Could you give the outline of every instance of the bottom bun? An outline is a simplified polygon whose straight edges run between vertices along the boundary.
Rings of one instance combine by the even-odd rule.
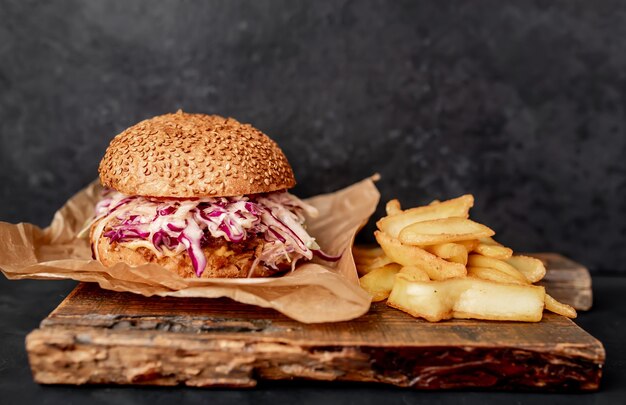
[[[185,278],[197,278],[189,256],[186,252],[173,256],[157,257],[155,253],[148,249],[142,247],[135,249],[125,247],[123,242],[110,244],[107,237],[100,237],[96,247],[98,252],[99,262],[108,267],[120,262],[133,266],[137,266],[149,263],[155,263]],[[255,259],[255,251],[263,245],[249,246],[253,249],[231,249],[228,243],[223,238],[221,243],[215,243],[202,249],[207,257],[207,265],[200,278],[246,278]],[[270,268],[259,263],[250,277],[268,277],[285,271]]]

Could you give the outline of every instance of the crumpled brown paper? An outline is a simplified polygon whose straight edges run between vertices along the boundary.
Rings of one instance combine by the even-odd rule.
[[[320,214],[317,218],[307,218],[307,230],[315,237],[324,251],[330,254],[343,253],[342,258],[334,264],[314,260],[281,277],[245,279],[185,279],[153,263],[134,267],[121,263],[108,268],[91,258],[89,242],[76,236],[92,215],[100,194],[100,186],[95,182],[74,196],[56,213],[50,226],[43,229],[28,223],[12,224],[0,222],[0,269],[8,279],[71,279],[87,282],[97,282],[102,288],[151,296],[203,297],[208,298],[227,297],[243,303],[273,308],[298,321],[308,323],[344,321],[363,315],[370,307],[370,296],[360,288],[351,249],[355,235],[373,213],[380,197],[372,179],[367,179],[334,193],[313,197],[306,201],[318,209]]]

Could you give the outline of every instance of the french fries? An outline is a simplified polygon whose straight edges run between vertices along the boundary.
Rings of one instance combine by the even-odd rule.
[[[544,288],[539,286],[503,284],[472,277],[468,277],[438,281],[423,282],[411,280],[403,274],[399,273],[396,277],[394,285],[386,305],[405,311],[416,317],[421,317],[432,322],[454,318],[472,318],[476,319],[536,322],[541,320],[544,307],[545,293]]]
[[[432,205],[407,209],[395,215],[384,217],[377,222],[378,229],[386,233],[392,237],[397,238],[401,230],[408,226],[418,222],[454,217],[460,217],[467,218],[469,215],[469,209],[473,206],[474,200],[473,196],[469,195],[465,195],[461,197]]]
[[[386,212],[388,216],[391,216],[402,213],[400,202],[396,199],[392,200],[388,201],[385,208],[386,208]]]
[[[475,239],[495,234],[495,232],[488,227],[465,218],[452,217],[427,221],[417,222],[403,228],[399,234],[398,239],[403,243],[420,246],[459,241]]]
[[[421,281],[426,282],[430,281],[428,274],[422,269],[418,267],[414,266],[405,266],[400,269],[398,274],[402,274],[406,279],[413,281]]]
[[[393,287],[395,275],[399,272],[401,267],[397,264],[390,264],[371,271],[367,274],[360,278],[360,283],[361,287],[371,294],[373,302],[384,300],[388,297]]]
[[[525,276],[529,283],[535,283],[541,280],[545,276],[546,272],[545,266],[541,260],[526,256],[513,256],[507,259],[506,262],[517,269],[519,272]]]
[[[464,246],[468,252],[471,252],[476,249],[476,247],[480,244],[479,240],[466,240],[462,241],[458,241],[454,243],[459,244],[460,244]]]
[[[366,262],[357,263],[357,269],[359,274],[363,275],[368,273],[375,269],[382,267],[386,265],[394,263],[392,260],[383,254],[382,256],[378,257]]]
[[[358,247],[354,246],[352,252],[359,275],[362,276],[373,270],[394,262],[386,256],[380,247]]]
[[[383,232],[375,231],[375,236],[378,242],[387,256],[396,263],[406,266],[416,266],[422,268],[432,280],[442,280],[457,277],[461,277],[466,275],[466,268],[463,264],[449,262],[418,247],[403,244],[398,240],[390,236]]]
[[[465,265],[467,264],[468,256],[468,251],[464,245],[455,243],[444,243],[442,244],[433,245],[425,247],[425,250],[441,258],[455,263],[459,263]]]
[[[492,229],[469,219],[469,211],[475,202],[473,196],[466,195],[447,201],[432,201],[429,205],[402,210],[400,203],[396,198],[385,205],[387,215],[378,221],[375,236],[380,248],[355,248],[353,252],[360,277],[361,286],[372,295],[373,302],[387,299],[387,305],[433,322],[454,318],[466,318],[534,322],[541,321],[544,309],[571,318],[576,317],[576,311],[568,305],[559,302],[545,292],[543,287],[533,285],[545,276],[546,268],[540,260],[530,257],[514,255],[512,250],[495,241],[492,237],[495,233]]]
[[[476,277],[481,279],[494,281],[494,282],[514,284],[524,285],[527,284],[524,279],[523,283],[518,279],[514,277],[495,268],[487,267],[467,267],[468,275]]]
[[[479,243],[482,244],[496,246],[503,246],[503,245],[496,241],[491,237],[483,237],[478,240]]]
[[[481,255],[497,259],[502,259],[500,260],[509,259],[513,253],[512,249],[503,246],[487,244],[483,243],[479,243],[473,250],[475,252]]]
[[[468,259],[468,265],[474,267],[480,267],[496,269],[500,272],[506,275],[522,284],[528,284],[528,282],[524,275],[515,268],[509,264],[501,260],[495,259],[491,257],[481,256],[483,255],[471,254]]]
[[[550,311],[557,314],[570,318],[576,318],[577,316],[576,310],[572,307],[566,304],[561,303],[556,300],[552,297],[546,293],[545,300],[545,308]]]

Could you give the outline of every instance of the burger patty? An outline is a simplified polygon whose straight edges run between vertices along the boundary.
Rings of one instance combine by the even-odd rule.
[[[255,236],[236,243],[227,241],[223,238],[206,237],[202,248],[207,260],[207,264],[201,278],[243,278],[247,277],[253,263],[258,255],[262,252],[265,241],[261,237]],[[100,261],[108,267],[120,262],[132,265],[139,265],[147,263],[156,263],[186,278],[197,278],[189,256],[186,251],[174,256],[158,257],[152,250],[142,247],[131,249],[125,246],[125,242],[116,242],[110,243],[108,238],[100,237],[97,248]],[[279,269],[273,269],[266,266],[262,263],[257,264],[251,277],[266,277],[282,273],[290,268],[290,264],[286,260],[278,265]]]

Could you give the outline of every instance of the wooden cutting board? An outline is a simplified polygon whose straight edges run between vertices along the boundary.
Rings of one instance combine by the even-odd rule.
[[[103,290],[91,283],[82,283],[25,339],[34,379],[42,384],[128,384],[251,387],[264,380],[307,379],[317,380],[374,382],[418,389],[457,389],[462,388],[585,391],[598,389],[605,356],[603,345],[568,319],[547,313],[541,323],[494,322],[467,320],[457,320],[431,324],[380,304],[375,304],[366,316],[347,322],[308,325],[296,322],[272,310],[237,303],[227,299],[194,299],[149,297]],[[587,270],[557,255],[542,256],[550,266],[546,282],[548,290],[562,290],[556,296],[570,302],[586,295],[590,304],[590,279]]]

